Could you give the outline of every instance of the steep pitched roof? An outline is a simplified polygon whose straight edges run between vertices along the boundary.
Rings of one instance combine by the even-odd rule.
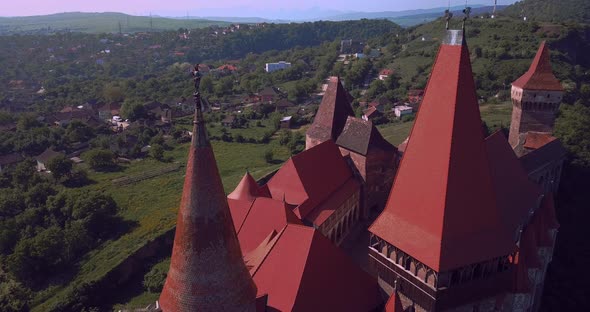
[[[353,151],[362,155],[366,155],[371,148],[375,148],[388,151],[394,151],[396,148],[390,143],[383,138],[378,130],[371,121],[367,121],[357,118],[349,116],[347,119],[344,129],[338,138],[336,144],[349,150]]]
[[[354,116],[354,112],[351,105],[350,96],[347,91],[343,87],[339,77],[330,77],[327,89],[318,110],[313,123],[307,131],[307,135],[319,140],[324,141],[330,139],[336,140],[344,127],[348,116]]]
[[[241,200],[252,201],[257,197],[258,197],[260,193],[258,184],[250,174],[251,173],[247,172],[246,173],[241,180],[232,193],[231,193],[226,197],[229,199]]]
[[[189,151],[182,197],[179,209],[170,268],[159,300],[163,311],[255,311],[256,288],[243,261],[242,254],[235,230],[212,148],[208,138],[201,109],[197,105],[191,144]]]
[[[397,291],[394,290],[394,291],[388,300],[385,306],[384,312],[403,312],[404,310],[400,299],[398,293],[397,295]]]
[[[35,159],[40,162],[43,163],[47,163],[55,158],[59,157],[60,156],[65,156],[65,154],[61,152],[57,152],[52,149],[54,148],[49,148],[44,151],[44,152],[37,156],[35,156]]]
[[[560,91],[564,90],[559,81],[553,73],[550,58],[550,51],[545,41],[543,41],[529,69],[525,74],[512,83],[513,86],[528,90],[539,90]]]
[[[272,231],[280,232],[287,224],[303,224],[292,211],[293,207],[284,202],[268,198],[261,197],[256,199],[249,208],[246,216],[241,224],[234,224],[240,242],[240,246],[244,254],[249,252],[257,247],[265,238]],[[234,202],[230,202],[230,209],[233,216],[234,213]]]
[[[338,197],[342,195],[340,192],[347,182],[353,178],[353,173],[342,156],[338,147],[333,141],[329,140],[294,156],[286,162],[267,184],[273,199],[285,199],[288,203],[300,206],[294,211],[301,219],[305,219],[309,214],[323,202],[331,197]],[[345,189],[350,192],[355,191],[352,189]]]
[[[542,194],[540,187],[529,180],[527,172],[525,171],[506,138],[500,130],[485,139],[488,156],[490,163],[490,170],[495,191],[497,204],[500,209],[501,219],[507,226],[507,231],[516,235],[519,225],[523,224],[527,221],[529,214],[537,205],[538,201]]]
[[[528,173],[534,172],[535,170],[540,168],[546,164],[557,160],[566,156],[567,152],[563,146],[560,140],[553,140],[548,143],[524,155],[519,158],[523,165],[523,166]]]
[[[440,47],[428,84],[427,89],[414,125],[385,210],[371,226],[370,231],[438,272],[443,272],[508,254],[513,250],[513,241],[502,222],[497,208],[488,159],[484,141],[479,110],[468,49],[459,31],[450,31],[449,40]]]
[[[281,311],[370,311],[376,308],[381,301],[377,281],[359,267],[339,249],[318,231],[309,227],[294,225],[287,225],[284,230],[266,244],[262,244],[257,251],[263,254],[253,258],[257,263],[247,263],[251,267],[251,273],[258,288],[258,294],[268,294],[268,307]]]

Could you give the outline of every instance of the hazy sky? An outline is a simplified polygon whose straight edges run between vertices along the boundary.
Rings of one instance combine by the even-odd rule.
[[[363,1],[355,0],[292,0],[288,1],[282,0],[213,0],[207,1],[197,0],[51,0],[0,0],[0,16],[25,16],[77,11],[88,12],[121,12],[136,15],[156,14],[170,16],[183,16],[188,13],[192,16],[220,15],[229,16],[248,16],[254,14],[258,16],[267,16],[277,12],[284,13],[289,10],[307,10],[312,8],[323,11],[396,11],[412,9],[442,7],[446,6],[448,0],[367,0]],[[493,0],[468,0],[469,4],[493,4]],[[459,0],[453,0],[450,5],[462,5],[466,2]],[[516,1],[506,0],[498,0],[498,4],[508,4]]]

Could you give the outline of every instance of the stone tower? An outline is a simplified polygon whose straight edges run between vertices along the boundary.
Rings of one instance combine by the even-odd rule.
[[[552,132],[554,123],[562,98],[564,90],[552,71],[550,60],[550,52],[545,41],[540,47],[532,64],[527,72],[512,84],[511,96],[513,105],[513,110],[509,138],[509,142],[512,147],[516,147],[520,141],[520,136],[529,132]]]
[[[179,211],[170,267],[164,287],[159,299],[160,308],[165,312],[214,311],[255,311],[256,287],[244,263],[221,180],[212,148],[208,138],[200,104],[196,105],[192,141],[189,151],[183,192]],[[195,85],[197,89],[195,96],[196,103],[200,103],[198,88],[198,71],[195,71]]]

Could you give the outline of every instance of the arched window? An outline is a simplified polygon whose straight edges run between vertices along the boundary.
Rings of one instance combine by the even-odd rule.
[[[406,270],[410,270],[411,268],[412,260],[408,255],[405,260],[404,267]]]

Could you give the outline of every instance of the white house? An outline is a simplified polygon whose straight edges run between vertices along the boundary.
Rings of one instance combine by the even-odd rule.
[[[405,115],[408,115],[413,113],[413,108],[409,106],[403,105],[399,105],[401,106],[396,106],[394,109],[394,113],[396,117],[400,118]]]
[[[277,63],[266,63],[265,71],[269,73],[276,71],[285,69],[291,67],[291,63],[283,61],[281,61]]]

